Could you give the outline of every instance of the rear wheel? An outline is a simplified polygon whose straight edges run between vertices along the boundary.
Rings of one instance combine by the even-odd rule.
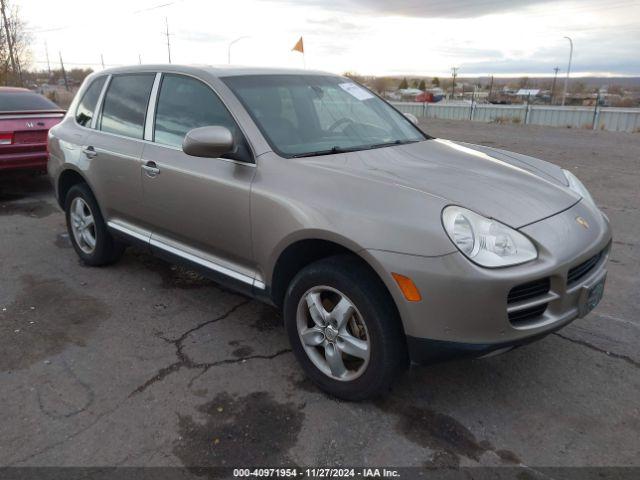
[[[336,256],[311,264],[296,275],[286,293],[284,311],[286,329],[296,357],[311,380],[328,393],[347,400],[361,400],[385,393],[407,363],[406,347],[399,317],[391,298],[379,279],[357,259],[349,256]]]
[[[79,184],[72,187],[66,195],[65,206],[67,228],[72,245],[84,263],[93,266],[99,266],[112,263],[120,257],[124,250],[124,245],[116,241],[110,234],[98,207],[97,202],[90,189],[86,184]]]

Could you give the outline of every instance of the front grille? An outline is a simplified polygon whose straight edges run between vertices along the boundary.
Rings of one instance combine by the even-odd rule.
[[[510,321],[514,326],[518,326],[526,323],[531,320],[537,319],[539,317],[544,313],[546,309],[548,304],[544,302],[544,304],[509,313],[508,316]]]
[[[568,273],[567,280],[567,284],[571,285],[577,282],[588,274],[597,264],[600,260],[604,252],[604,250],[590,258],[584,262],[570,269]]]
[[[547,277],[545,278],[519,285],[511,289],[508,295],[507,303],[511,304],[514,303],[542,296],[548,293],[550,288],[550,279]]]

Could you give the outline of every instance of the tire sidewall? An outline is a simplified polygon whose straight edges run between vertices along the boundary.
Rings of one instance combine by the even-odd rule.
[[[323,389],[341,398],[348,400],[357,400],[377,395],[387,387],[398,368],[397,356],[392,350],[401,347],[393,342],[399,342],[398,334],[384,335],[397,329],[398,316],[377,292],[370,290],[371,282],[361,282],[356,270],[350,272],[348,268],[341,268],[337,263],[333,269],[331,264],[324,262],[318,262],[304,269],[292,281],[286,294],[283,310],[286,329],[293,352],[305,371],[313,381]],[[358,309],[366,326],[370,340],[370,359],[365,371],[353,381],[340,381],[331,378],[318,369],[307,355],[297,330],[297,313],[299,301],[308,290],[318,285],[325,285],[336,289],[348,297]]]
[[[65,212],[68,234],[73,247],[76,252],[83,262],[90,265],[100,265],[105,263],[113,247],[113,241],[108,231],[99,207],[95,198],[86,184],[79,184],[72,187],[67,194],[65,201]],[[72,230],[70,213],[72,201],[78,197],[82,198],[89,208],[94,218],[96,234],[96,246],[91,254],[85,253],[78,245]]]

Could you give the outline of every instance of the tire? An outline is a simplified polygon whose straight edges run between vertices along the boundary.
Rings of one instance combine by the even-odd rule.
[[[285,295],[283,308],[285,327],[294,353],[306,374],[319,388],[332,395],[345,400],[354,401],[372,398],[387,392],[395,380],[408,365],[406,342],[400,319],[393,301],[381,280],[358,258],[347,255],[340,255],[318,261],[302,269],[291,282]],[[335,319],[350,318],[341,325]]]
[[[77,254],[85,264],[92,266],[101,266],[110,264],[119,259],[125,249],[124,245],[114,239],[109,232],[103,218],[96,199],[87,184],[81,183],[72,187],[67,194],[65,200],[65,208],[67,228],[70,240]],[[85,222],[78,228],[79,218],[92,219]],[[82,209],[82,214],[78,215],[78,207]],[[91,246],[90,237],[95,241]],[[88,232],[88,236],[82,232]]]

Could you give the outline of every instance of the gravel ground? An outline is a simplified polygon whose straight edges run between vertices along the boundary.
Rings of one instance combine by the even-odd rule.
[[[44,178],[0,177],[0,466],[105,466],[316,465],[474,466],[519,465],[534,469],[547,466],[640,466],[640,242],[640,135],[540,127],[459,122],[429,121],[424,128],[433,135],[503,148],[538,156],[571,169],[585,182],[614,225],[614,242],[605,297],[597,311],[543,340],[501,356],[411,369],[386,399],[358,404],[337,401],[317,391],[305,378],[290,354],[278,311],[228,291],[192,273],[130,249],[120,263],[104,269],[81,266],[65,234],[64,219]]]

